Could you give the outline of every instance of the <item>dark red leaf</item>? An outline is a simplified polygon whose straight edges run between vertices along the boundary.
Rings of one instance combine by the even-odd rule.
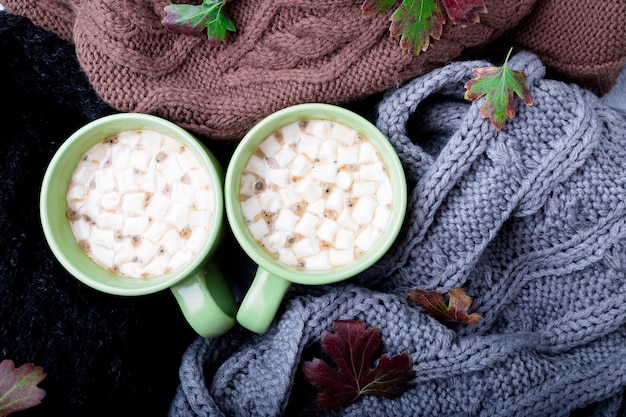
[[[395,398],[404,392],[408,383],[414,376],[411,366],[412,362],[407,353],[391,356],[383,354],[375,367],[373,362],[382,345],[378,328],[366,328],[363,321],[334,321],[333,326],[334,333],[323,331],[321,343],[323,348],[336,364],[337,370],[322,360],[316,359],[302,362],[302,370],[307,381],[321,391],[317,396],[317,405],[323,409],[330,409],[351,403],[356,400],[362,395],[379,395],[388,398]]]
[[[452,22],[459,24],[464,27],[473,24],[479,23],[480,19],[479,13],[487,13],[487,9],[483,0],[443,0],[443,4],[448,16]]]

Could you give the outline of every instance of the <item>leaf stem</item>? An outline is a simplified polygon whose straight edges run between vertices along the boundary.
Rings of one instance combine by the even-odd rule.
[[[506,56],[505,60],[502,66],[505,67],[507,67],[507,64],[511,55],[512,51],[513,51],[513,47],[511,47],[508,52]]]

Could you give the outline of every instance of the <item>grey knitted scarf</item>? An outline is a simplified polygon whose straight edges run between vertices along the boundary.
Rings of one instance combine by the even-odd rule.
[[[377,126],[387,135],[400,156],[409,181],[409,206],[405,226],[393,248],[374,266],[348,282],[322,287],[293,286],[272,328],[264,335],[254,335],[239,329],[215,340],[197,339],[184,355],[180,369],[181,383],[170,410],[170,416],[251,416],[310,415],[297,400],[295,387],[302,384],[298,369],[304,354],[315,347],[334,319],[356,319],[380,328],[384,349],[392,355],[407,350],[414,363],[415,379],[405,393],[394,401],[366,395],[353,404],[319,415],[366,416],[568,416],[576,410],[577,415],[617,416],[625,412],[624,391],[626,384],[626,117],[603,105],[596,96],[575,86],[544,78],[544,67],[534,55],[522,52],[511,59],[510,68],[526,71],[535,106],[517,105],[517,115],[498,133],[479,114],[480,103],[463,101],[463,83],[472,77],[471,68],[489,65],[485,62],[456,62],[414,80],[387,94],[378,107]],[[459,286],[477,300],[477,311],[484,318],[475,326],[445,327],[407,299],[407,289],[419,287],[443,291]]]

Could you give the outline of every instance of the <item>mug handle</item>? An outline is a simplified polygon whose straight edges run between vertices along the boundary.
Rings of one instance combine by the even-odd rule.
[[[224,334],[234,326],[235,322],[236,303],[233,294],[216,262],[211,259],[204,266],[199,268],[188,277],[170,288],[176,299],[187,321],[198,334],[206,338],[213,338]]]
[[[270,326],[276,314],[284,296],[291,284],[292,283],[259,267],[252,283],[240,305],[237,315],[237,321],[244,327],[252,331],[260,334],[266,332]]]

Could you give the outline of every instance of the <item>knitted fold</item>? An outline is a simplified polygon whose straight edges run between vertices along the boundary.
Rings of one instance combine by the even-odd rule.
[[[188,350],[180,366],[181,383],[170,410],[170,416],[209,415],[242,416],[307,415],[299,365],[318,345],[322,332],[331,329],[333,319],[355,319],[379,327],[385,351],[391,354],[407,351],[413,362],[414,380],[404,395],[392,400],[370,396],[320,415],[449,416],[567,416],[577,410],[587,415],[619,416],[625,411],[626,358],[626,117],[604,106],[593,94],[574,85],[544,78],[545,69],[535,54],[519,53],[510,60],[509,67],[527,72],[534,105],[530,107],[517,100],[516,114],[499,133],[478,113],[481,102],[463,101],[463,83],[472,76],[471,69],[487,62],[456,62],[415,79],[387,94],[378,107],[377,125],[390,139],[407,173],[410,197],[404,229],[388,253],[375,265],[350,281],[325,287],[293,286],[276,321],[265,335],[254,335],[239,329],[216,340],[198,339]],[[407,290],[418,287],[444,292],[458,286],[475,298],[481,319],[476,326],[444,326],[407,299]]]
[[[360,11],[362,0],[284,0],[278,1],[250,0],[229,2],[223,9],[236,25],[236,32],[228,34],[224,42],[210,42],[206,35],[190,36],[168,32],[161,23],[168,0],[148,0],[132,2],[123,0],[3,0],[9,11],[29,18],[36,24],[74,43],[79,60],[99,96],[118,110],[156,114],[173,121],[190,130],[217,139],[237,141],[258,121],[272,112],[291,105],[306,102],[348,103],[386,90],[487,45],[493,52],[493,42],[498,40],[506,50],[511,46],[536,52],[557,72],[601,93],[610,89],[626,60],[626,4],[620,0],[581,2],[577,0],[484,0],[488,13],[480,13],[480,23],[464,27],[448,21],[439,40],[433,40],[427,51],[414,56],[400,47],[398,37],[390,37],[389,30],[391,12],[365,18]]]

